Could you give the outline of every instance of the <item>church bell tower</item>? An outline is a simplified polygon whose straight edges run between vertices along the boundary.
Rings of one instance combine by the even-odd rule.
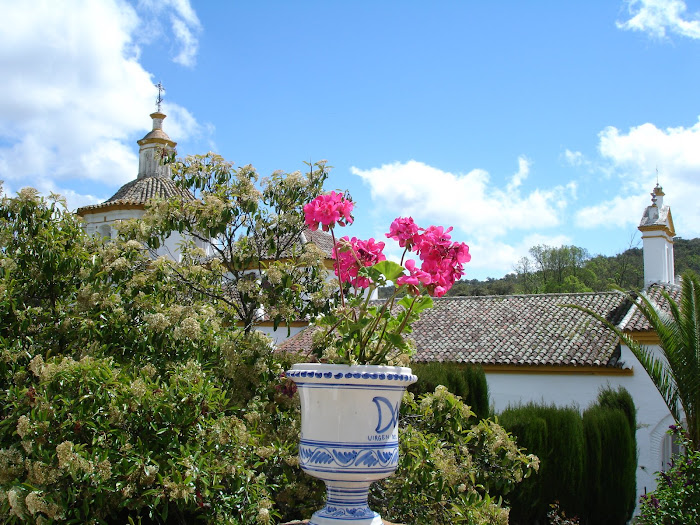
[[[671,284],[675,283],[674,261],[673,240],[675,232],[670,207],[665,205],[663,200],[664,194],[661,186],[657,183],[651,194],[652,204],[646,208],[638,228],[642,232],[644,271],[644,287],[646,288],[655,283],[667,283]]]

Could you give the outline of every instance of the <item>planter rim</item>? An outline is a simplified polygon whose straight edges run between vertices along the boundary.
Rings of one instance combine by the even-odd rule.
[[[291,370],[299,370],[304,369],[308,370],[329,371],[343,371],[347,369],[349,371],[357,369],[370,372],[377,372],[407,374],[411,374],[412,372],[410,367],[383,365],[356,365],[340,364],[318,363],[298,363],[293,365],[292,366]]]
[[[396,385],[404,388],[413,383],[417,380],[417,376],[413,375],[411,369],[408,367],[377,365],[357,365],[310,363],[300,363],[295,365],[285,374],[299,385],[312,383],[335,384],[340,384],[348,386],[355,384],[365,384],[369,382],[378,386],[385,385],[392,388]]]

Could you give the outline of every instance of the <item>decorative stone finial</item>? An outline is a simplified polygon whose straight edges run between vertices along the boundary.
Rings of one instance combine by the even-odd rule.
[[[652,206],[657,206],[657,202],[661,205],[663,201],[662,197],[665,195],[663,191],[661,186],[657,183],[653,190],[650,194],[652,198]]]

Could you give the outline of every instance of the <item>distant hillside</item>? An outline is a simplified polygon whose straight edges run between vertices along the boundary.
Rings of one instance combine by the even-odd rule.
[[[640,290],[643,285],[643,253],[641,248],[630,248],[615,256],[591,255],[585,249],[573,246],[550,247],[545,245],[539,245],[531,248],[529,257],[522,258],[514,268],[514,272],[499,279],[489,278],[483,281],[474,279],[458,281],[446,295],[453,296],[513,295],[520,294],[589,292],[610,290],[613,285],[628,290]],[[675,270],[677,277],[689,269],[700,274],[700,237],[688,240],[676,237],[674,241]],[[392,287],[379,290],[379,298],[390,297]]]
[[[612,285],[631,290],[640,290],[643,285],[643,254],[641,248],[632,248],[614,256],[590,256],[585,249],[572,246],[552,247],[540,245],[530,249],[530,256],[520,260],[512,273],[500,279],[489,278],[484,281],[474,280],[461,280],[447,294],[454,296],[502,295],[540,293],[562,293],[609,290]],[[676,275],[680,275],[688,269],[700,273],[700,237],[688,240],[677,237],[674,240],[674,248]]]

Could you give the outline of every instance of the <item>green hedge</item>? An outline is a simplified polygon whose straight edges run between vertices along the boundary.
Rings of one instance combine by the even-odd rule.
[[[538,520],[543,520],[550,508],[550,503],[558,500],[568,515],[579,514],[583,509],[580,495],[583,491],[584,463],[584,444],[583,423],[579,412],[576,408],[531,404],[507,409],[499,417],[499,423],[514,434],[519,445],[540,458],[540,473],[523,482],[522,486],[508,498],[511,505],[511,523],[533,523]]]
[[[464,402],[469,406],[479,420],[488,418],[490,414],[488,387],[485,374],[482,368],[476,365],[462,365],[454,363],[412,363],[413,373],[417,375],[418,381],[408,389],[416,395],[431,393],[440,385],[445,386],[451,392],[461,397]]]
[[[581,415],[577,408],[532,403],[522,406],[508,408],[499,417],[499,423],[516,437],[518,444],[539,457],[541,462],[539,474],[525,481],[514,494],[507,496],[511,507],[510,524],[544,523],[551,504],[557,501],[567,516],[578,516],[582,524],[611,525],[624,524],[631,518],[636,499],[636,411],[631,396],[625,389],[613,390],[608,388],[601,391],[596,402]]]
[[[626,523],[631,517],[636,503],[636,420],[633,402],[628,392],[622,388],[617,391],[607,389],[600,392],[597,403],[585,411],[583,415],[587,452],[586,513],[589,523],[604,525],[612,525]]]

